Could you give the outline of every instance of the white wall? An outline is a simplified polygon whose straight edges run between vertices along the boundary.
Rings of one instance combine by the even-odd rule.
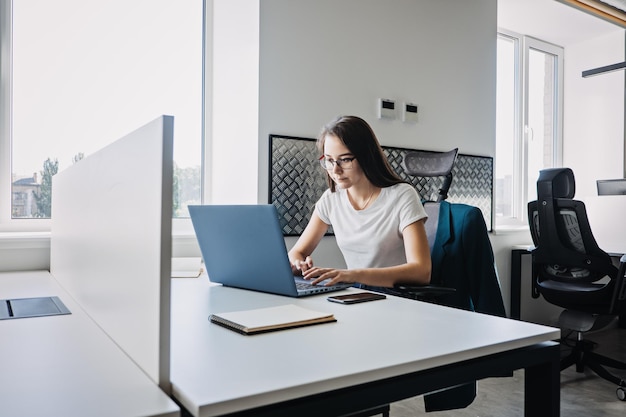
[[[589,195],[597,195],[596,179],[623,178],[624,172],[624,70],[616,71],[582,79],[582,71],[622,62],[625,60],[624,30],[617,29],[609,35],[566,47],[565,55],[564,156],[564,165],[573,169],[576,179],[576,196],[581,199]]]
[[[267,202],[268,182],[268,134],[281,134],[314,138],[325,123],[342,114],[356,114],[369,122],[383,145],[443,151],[458,147],[461,153],[494,156],[495,145],[496,0],[465,1],[397,0],[389,1],[367,0],[265,0],[261,2],[260,53],[259,138],[260,166],[258,183],[260,202]],[[401,119],[383,120],[376,118],[376,103],[378,98],[394,99],[399,104],[406,101],[418,104],[419,120],[417,124],[403,123]],[[326,239],[315,254],[317,264],[343,266],[343,260],[332,239]],[[288,239],[290,246],[295,239]]]
[[[0,234],[0,272],[6,271],[27,270],[48,270],[50,266],[50,242],[49,233],[42,233],[32,232],[30,233],[4,233]]]
[[[436,150],[447,150],[458,146],[461,153],[494,156],[495,116],[496,1],[492,0],[463,1],[399,0],[386,1],[372,0],[265,0],[261,2],[259,132],[261,163],[266,166],[268,134],[273,133],[315,137],[324,123],[341,114],[355,114],[364,118],[371,124],[383,145],[412,147]],[[381,97],[417,103],[419,107],[419,120],[417,124],[404,123],[400,120],[377,120],[376,115],[376,100]],[[261,197],[267,194],[267,171],[261,167],[259,183]]]

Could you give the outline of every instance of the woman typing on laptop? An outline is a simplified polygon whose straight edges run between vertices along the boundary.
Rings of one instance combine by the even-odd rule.
[[[430,280],[431,260],[424,224],[427,217],[416,190],[397,176],[390,166],[371,127],[362,119],[355,116],[343,116],[325,126],[318,139],[318,147],[322,154],[319,162],[326,171],[329,187],[318,201],[308,224],[303,233],[289,253],[289,257],[294,273],[300,274],[314,284],[326,280],[325,285],[332,285],[341,282],[356,283],[363,287],[392,287],[397,283],[429,284]],[[313,265],[311,255],[330,226],[333,227],[337,242],[347,264],[347,269],[326,268]]]

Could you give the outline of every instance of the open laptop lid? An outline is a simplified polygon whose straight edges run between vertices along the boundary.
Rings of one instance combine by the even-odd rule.
[[[189,211],[210,280],[228,286],[291,296],[307,295],[297,290],[279,223],[277,211],[272,204],[266,205],[217,205],[189,206]],[[338,288],[318,286],[312,293],[326,292],[344,288],[348,285],[343,285]]]

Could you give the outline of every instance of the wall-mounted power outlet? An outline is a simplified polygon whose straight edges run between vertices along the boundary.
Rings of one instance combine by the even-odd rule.
[[[418,108],[417,104],[411,103],[403,103],[402,112],[402,119],[404,122],[417,123],[418,119]]]
[[[395,100],[386,99],[382,99],[378,99],[378,118],[382,118],[395,119]]]

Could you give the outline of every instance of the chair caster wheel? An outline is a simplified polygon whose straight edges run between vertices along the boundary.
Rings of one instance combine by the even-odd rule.
[[[616,391],[616,394],[619,400],[624,401],[626,401],[626,388],[622,387],[618,387]]]

